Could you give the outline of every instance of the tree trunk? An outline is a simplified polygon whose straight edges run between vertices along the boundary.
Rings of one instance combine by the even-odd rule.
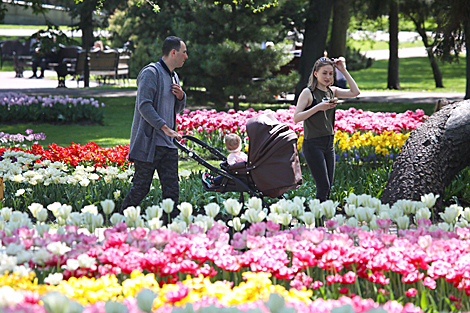
[[[390,0],[389,26],[389,52],[390,50],[388,69],[388,78],[387,89],[394,89],[399,90],[401,89],[399,81],[399,62],[398,53],[399,43],[398,38],[399,26],[399,5],[398,0]]]
[[[422,39],[424,45],[426,49],[429,61],[432,69],[435,82],[436,88],[443,88],[442,74],[439,68],[439,66],[435,57],[432,50],[433,49],[432,45],[429,44],[425,28],[420,25],[419,22],[411,18],[414,22],[416,28]]]
[[[442,78],[442,74],[439,68],[439,66],[435,57],[432,51],[432,47],[426,47],[428,58],[430,62],[432,69],[436,88],[444,88]]]
[[[337,58],[341,56],[346,57],[346,49],[347,31],[349,26],[350,18],[350,10],[351,0],[333,0],[333,16],[332,27],[328,49],[328,56],[330,57]]]
[[[331,14],[332,2],[329,0],[310,0],[308,17],[306,21],[304,37],[301,57],[299,63],[300,80],[296,86],[295,95],[295,104],[301,91],[307,86],[308,80],[315,62],[318,58],[322,57],[325,50],[329,24]]]
[[[88,11],[83,9],[80,15],[80,28],[82,32],[82,45],[86,53],[85,59],[88,61],[90,48],[92,47],[92,43],[94,39],[93,34],[92,11]],[[84,65],[84,87],[89,87],[89,80],[90,76],[89,71],[89,63],[90,62],[86,61]]]
[[[401,199],[406,199],[419,201],[422,195],[431,193],[441,195],[436,204],[436,209],[441,209],[443,204],[443,195],[446,187],[461,170],[470,165],[470,108],[470,100],[466,100],[447,105],[433,115],[424,123],[414,130],[404,144],[393,166],[391,174],[382,195],[382,202],[392,204]]]

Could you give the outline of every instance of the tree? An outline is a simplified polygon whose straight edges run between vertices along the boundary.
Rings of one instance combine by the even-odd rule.
[[[415,27],[421,38],[426,49],[429,61],[432,69],[436,88],[443,88],[442,75],[437,60],[434,55],[434,49],[438,41],[428,38],[426,26],[427,22],[438,17],[442,10],[437,6],[435,1],[427,0],[407,0],[401,4],[401,11],[414,23]]]
[[[468,52],[470,45],[470,21],[468,17],[470,16],[470,2],[466,0],[436,0],[437,4],[440,9],[437,21],[438,26],[437,37],[436,53],[442,60],[450,62],[458,61],[458,56],[464,46],[467,48],[466,60],[466,90],[465,99],[470,99],[470,55]]]
[[[330,39],[328,47],[328,55],[332,57],[346,56],[346,52],[347,32],[350,22],[351,0],[333,0],[333,15],[331,32]]]
[[[402,147],[401,151],[393,165],[392,172],[382,195],[382,202],[392,204],[400,199],[420,200],[420,197],[426,194],[433,193],[441,196],[437,205],[438,209],[442,207],[442,197],[446,187],[461,170],[470,165],[470,122],[470,101],[466,100],[445,106],[413,131]]]
[[[296,100],[302,89],[306,87],[314,64],[317,59],[323,56],[326,46],[328,31],[332,8],[332,1],[328,0],[310,0],[306,12],[306,16],[304,38],[302,48],[302,53],[299,64],[300,79],[296,87]]]
[[[398,35],[399,31],[399,0],[389,0],[389,52],[388,74],[387,89],[394,89],[399,90],[401,89],[399,81],[399,59],[398,55],[399,43]]]
[[[266,78],[271,76],[271,72],[278,69],[286,61],[284,52],[280,49],[261,49],[261,43],[275,37],[279,28],[270,17],[276,13],[277,8],[273,6],[265,6],[265,0],[232,1],[228,0],[215,2],[211,0],[195,1],[171,0],[159,1],[160,10],[158,14],[153,14],[146,8],[134,6],[135,0],[130,0],[128,8],[116,13],[111,22],[111,27],[119,36],[118,40],[131,40],[135,47],[133,70],[134,74],[145,64],[160,59],[161,44],[168,35],[177,35],[187,43],[189,58],[184,67],[178,70],[186,91],[197,88],[197,90],[206,89],[205,94],[209,94],[217,108],[223,108],[231,96],[236,111],[241,96],[252,93],[254,88],[261,88],[262,83],[255,85],[252,77]],[[253,12],[258,8],[264,8],[262,12]]]

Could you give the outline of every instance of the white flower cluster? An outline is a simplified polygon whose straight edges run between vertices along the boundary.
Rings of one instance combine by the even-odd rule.
[[[45,186],[52,184],[66,184],[86,186],[102,177],[107,184],[116,179],[127,181],[131,180],[134,173],[133,169],[122,170],[116,167],[110,166],[103,168],[99,167],[96,169],[92,166],[79,166],[75,167],[73,172],[69,172],[69,167],[64,162],[52,162],[48,159],[41,162],[37,162],[42,156],[19,151],[6,150],[3,155],[3,159],[0,163],[0,177],[3,177],[5,181],[10,181],[20,183],[27,183],[31,185],[43,184]]]

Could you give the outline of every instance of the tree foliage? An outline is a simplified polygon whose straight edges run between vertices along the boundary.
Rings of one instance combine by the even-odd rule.
[[[189,57],[184,67],[178,70],[186,90],[205,88],[216,106],[223,107],[231,96],[236,106],[239,96],[252,93],[254,89],[262,86],[253,84],[253,77],[270,77],[272,72],[279,69],[280,65],[287,62],[285,55],[280,47],[273,49],[261,49],[261,43],[276,37],[281,25],[272,19],[278,8],[272,5],[268,6],[264,0],[231,1],[227,0],[214,2],[213,0],[191,1],[176,0],[158,1],[160,9],[159,14],[154,14],[144,6],[135,5],[138,0],[129,0],[127,8],[115,12],[110,21],[111,29],[115,34],[113,41],[119,43],[130,40],[134,51],[131,72],[135,76],[142,67],[150,62],[159,61],[162,41],[169,35],[176,35],[187,43]],[[255,13],[262,8],[263,13]]]

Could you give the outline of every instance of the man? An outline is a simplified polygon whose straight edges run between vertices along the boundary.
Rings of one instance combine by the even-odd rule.
[[[130,206],[138,206],[149,192],[155,169],[157,170],[162,190],[162,199],[170,198],[175,202],[175,209],[179,198],[178,169],[178,151],[172,139],[182,140],[182,136],[176,132],[176,114],[184,109],[186,101],[186,95],[179,84],[179,79],[173,69],[182,67],[188,57],[185,43],[179,37],[171,36],[165,39],[162,48],[162,57],[158,62],[149,64],[142,69],[137,78],[137,85],[138,89],[130,141],[129,160],[134,162],[135,172],[133,179],[133,185],[125,198],[121,207],[121,212]],[[163,213],[163,223],[167,223],[167,215]],[[171,216],[178,215],[174,209]]]

